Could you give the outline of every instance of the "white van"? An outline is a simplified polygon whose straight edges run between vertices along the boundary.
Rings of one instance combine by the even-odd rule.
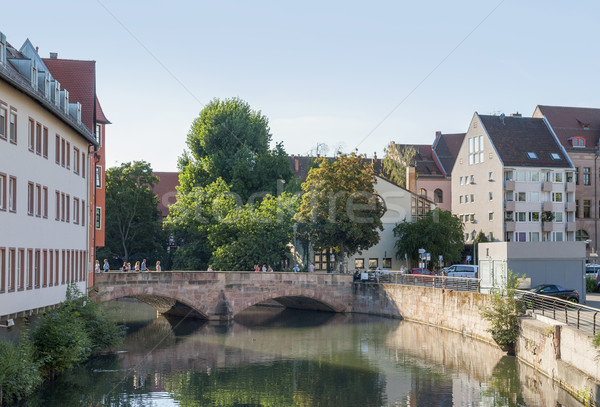
[[[459,277],[478,278],[478,266],[474,265],[462,264],[456,264],[458,265],[453,265],[447,268],[446,269],[446,273],[448,277]]]

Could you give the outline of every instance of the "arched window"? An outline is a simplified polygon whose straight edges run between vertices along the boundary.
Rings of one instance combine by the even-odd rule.
[[[420,188],[419,193],[419,195],[423,197],[427,197],[427,190],[424,188]]]
[[[443,191],[439,188],[434,191],[434,203],[443,203]]]
[[[576,233],[576,241],[584,241],[589,240],[589,234],[584,230],[577,230]]]
[[[573,147],[585,147],[585,140],[583,137],[579,137],[573,137],[571,140]]]

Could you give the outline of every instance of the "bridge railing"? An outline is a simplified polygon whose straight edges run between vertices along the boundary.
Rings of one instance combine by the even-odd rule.
[[[375,274],[367,280],[357,280],[357,282],[381,284],[389,284],[410,285],[449,289],[457,291],[465,291],[480,292],[480,280],[475,278],[438,276],[415,274],[395,273],[386,273],[376,276]]]
[[[539,294],[524,290],[516,290],[517,296],[521,301],[523,305],[523,309],[528,313],[541,315],[566,324],[589,334],[594,335],[600,331],[600,310],[598,309],[565,300],[555,297]]]

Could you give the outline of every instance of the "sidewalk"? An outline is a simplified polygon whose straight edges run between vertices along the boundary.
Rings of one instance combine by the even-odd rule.
[[[586,296],[586,301],[584,305],[591,307],[600,309],[600,293],[587,293]]]

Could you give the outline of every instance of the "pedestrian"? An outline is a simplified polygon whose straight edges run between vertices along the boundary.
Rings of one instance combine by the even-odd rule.
[[[148,269],[146,267],[146,259],[143,259],[142,263],[141,264],[141,271],[148,271]]]
[[[208,270],[206,271],[210,272],[213,272],[212,266],[209,264],[208,266]]]
[[[104,261],[103,268],[104,272],[108,272],[109,271],[109,267],[110,267],[107,259],[104,259]]]
[[[138,272],[140,271],[140,263],[138,260],[135,264],[135,271],[139,271]]]
[[[267,271],[268,272],[273,272],[273,270],[271,266],[269,264]]]
[[[131,268],[131,264],[129,261],[127,264],[127,271],[131,271],[132,267]]]
[[[298,264],[296,264],[293,269],[294,273],[300,272],[298,271],[300,270]]]
[[[161,264],[160,266],[160,261],[157,261],[156,264],[156,272],[158,272],[162,271]]]
[[[312,273],[315,271],[315,267],[313,263],[312,262],[309,265],[308,270],[311,274]]]
[[[263,264],[262,268],[262,272],[266,272],[267,271],[266,264]]]
[[[99,260],[95,260],[95,273],[100,273],[100,267]]]

